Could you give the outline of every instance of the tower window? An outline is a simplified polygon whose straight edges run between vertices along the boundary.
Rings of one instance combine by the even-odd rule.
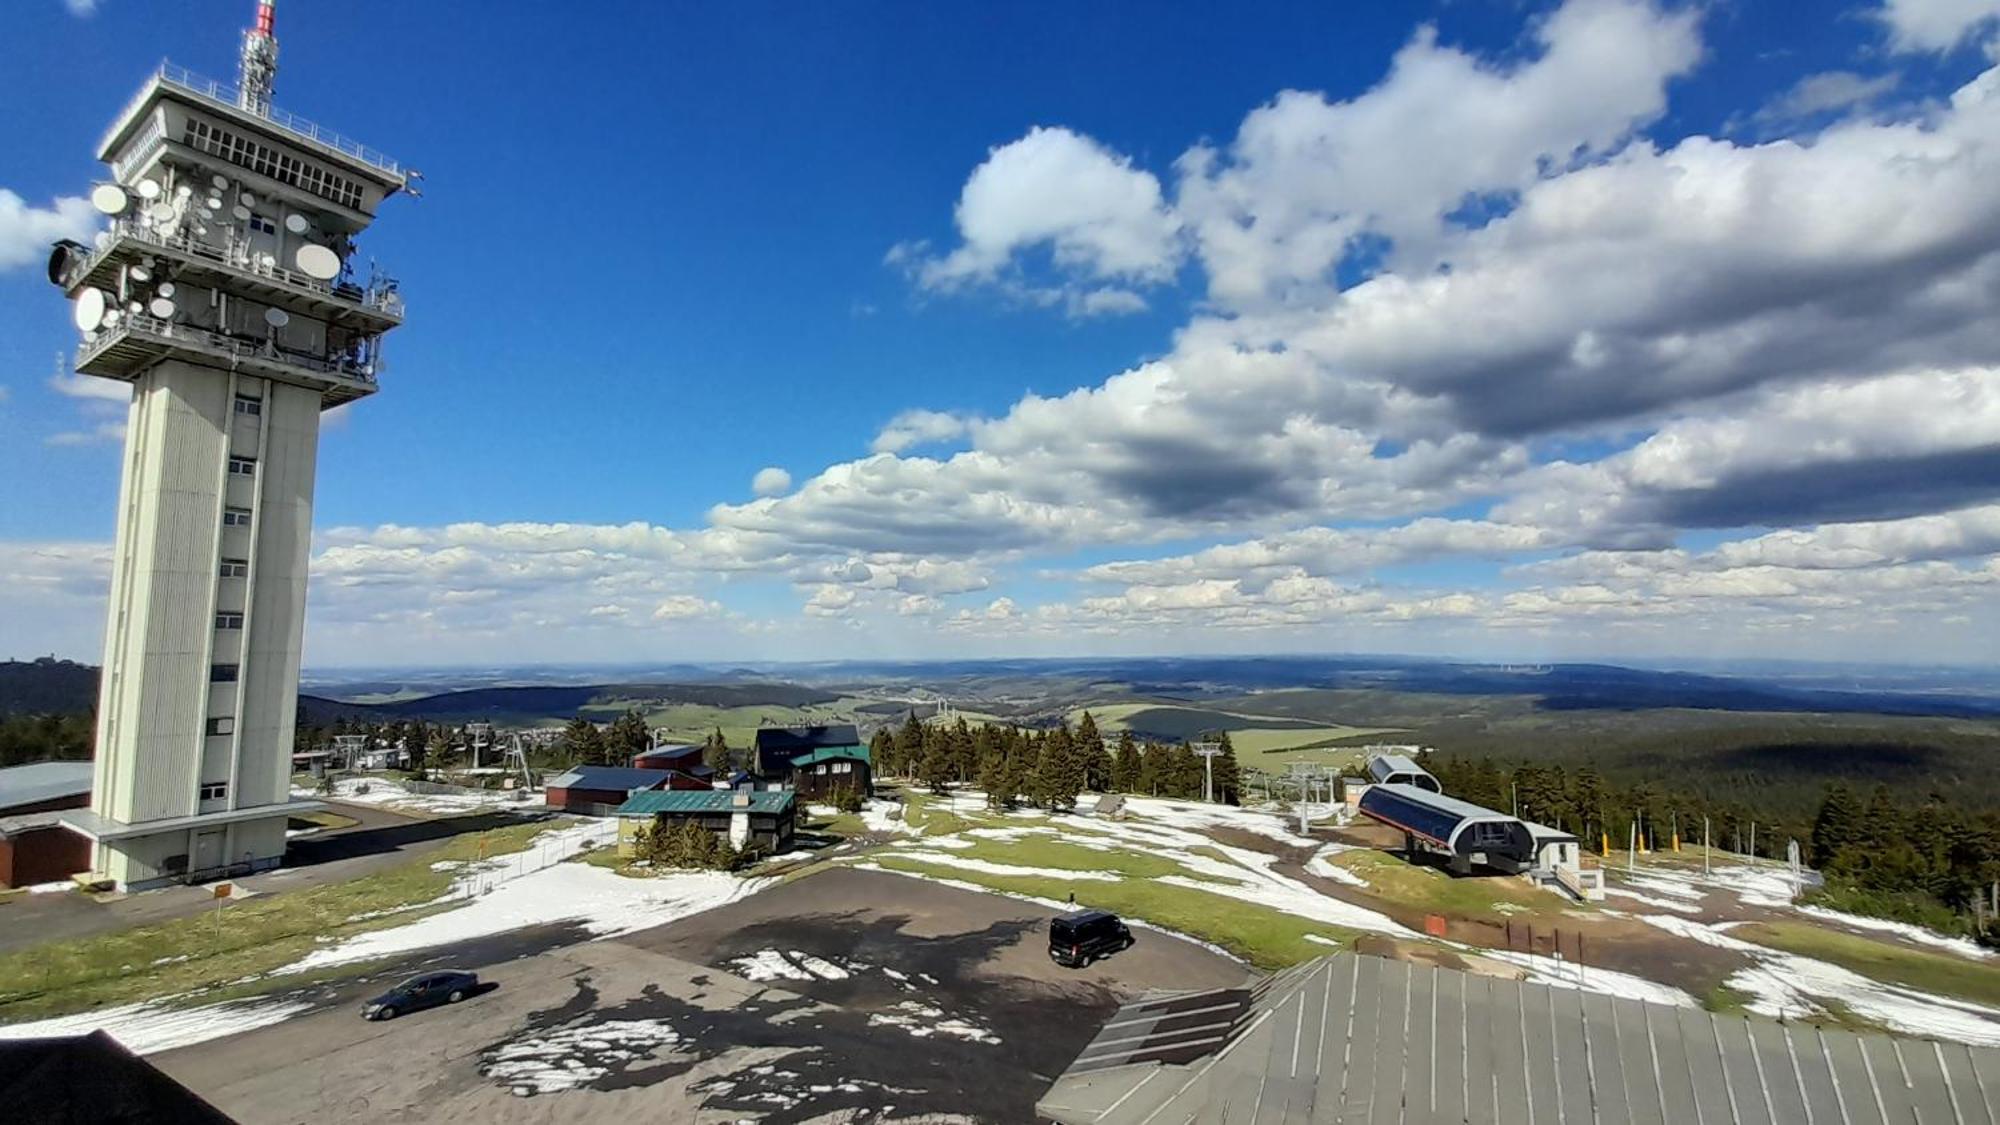
[[[240,674],[240,665],[233,663],[222,664],[218,663],[211,666],[211,683],[237,682]]]
[[[216,628],[226,630],[240,630],[244,624],[244,614],[237,612],[224,612],[216,614],[215,622]]]
[[[219,568],[219,575],[223,578],[247,578],[248,568],[247,561],[235,559],[222,559]]]
[[[199,791],[200,800],[204,801],[222,799],[226,797],[228,789],[227,782],[213,782],[201,784]]]
[[[246,527],[250,526],[251,520],[251,513],[249,509],[239,508],[226,508],[223,517],[223,526]]]
[[[234,718],[230,716],[211,717],[207,720],[206,731],[208,735],[228,735],[234,732]]]
[[[254,458],[233,456],[229,458],[228,470],[231,475],[250,476],[255,474],[256,462]]]
[[[241,415],[261,415],[262,401],[254,397],[243,395],[236,395],[234,402],[234,412]]]
[[[275,235],[277,231],[276,223],[267,216],[253,214],[248,225],[253,232],[271,235]]]

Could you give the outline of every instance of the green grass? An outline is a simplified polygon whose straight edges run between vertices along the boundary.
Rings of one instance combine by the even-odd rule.
[[[1531,887],[1517,879],[1484,877],[1456,878],[1439,869],[1411,864],[1399,856],[1375,851],[1350,851],[1330,857],[1330,862],[1349,870],[1369,883],[1367,893],[1385,901],[1450,916],[1497,921],[1509,916],[1519,919],[1558,918],[1567,912],[1588,909],[1586,905]]]
[[[433,871],[430,865],[447,860],[470,861],[524,850],[538,834],[561,826],[562,821],[540,821],[462,835],[408,863],[358,879],[251,899],[158,924],[34,946],[0,957],[0,1022],[11,1023],[218,987],[291,964],[322,944],[317,938],[337,940],[372,930],[406,923],[442,907],[426,906],[447,892],[455,871]],[[350,921],[365,913],[379,916]],[[286,985],[308,981],[286,978]]]
[[[1730,929],[1731,935],[1779,950],[1828,961],[1872,979],[2000,1007],[2000,969],[1941,952],[1917,949],[1792,921],[1754,922]]]
[[[951,834],[998,821],[984,815],[984,810],[974,811],[977,801],[961,795],[957,802],[962,813],[951,812],[952,800],[949,796],[937,796],[921,789],[907,788],[902,791],[905,811],[905,823],[917,828],[927,835]]]
[[[1216,944],[1262,968],[1278,968],[1332,952],[1332,947],[1307,940],[1308,933],[1350,944],[1354,935],[1348,931],[1295,917],[1284,912],[1203,891],[1144,880],[1119,882],[1069,881],[1048,877],[1001,876],[953,868],[947,862],[933,863],[890,853],[877,853],[872,859],[887,869],[928,876],[943,876],[1008,893],[1065,902],[1073,892],[1077,906],[1106,909]]]

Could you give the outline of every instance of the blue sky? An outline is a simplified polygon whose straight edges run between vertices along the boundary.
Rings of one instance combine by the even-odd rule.
[[[1806,22],[1773,4],[1256,5],[606,5],[576,13],[534,4],[286,3],[276,103],[380,147],[425,173],[424,198],[391,200],[361,248],[404,282],[410,319],[389,338],[383,393],[331,418],[322,444],[309,662],[351,664],[415,637],[429,659],[757,658],[1103,651],[1411,650],[1482,656],[1798,655],[1803,634],[1828,656],[1989,660],[2000,544],[2000,399],[1991,301],[2000,224],[1972,188],[1996,161],[1993,6],[1934,0],[1858,3]],[[0,98],[20,106],[0,185],[0,617],[16,623],[3,653],[95,656],[118,465],[117,406],[50,379],[75,336],[32,248],[97,176],[95,140],[160,57],[227,79],[250,3],[22,2],[0,47]],[[790,482],[757,500],[752,478],[770,467]],[[1927,177],[1894,172],[1915,153],[1934,166]]]

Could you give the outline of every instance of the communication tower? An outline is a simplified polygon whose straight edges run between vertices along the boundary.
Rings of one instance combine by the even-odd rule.
[[[65,240],[52,249],[47,276],[69,296],[80,337],[77,371],[131,385],[100,698],[92,805],[65,815],[65,824],[92,839],[94,872],[127,889],[273,867],[283,856],[295,715],[321,412],[376,392],[382,335],[402,322],[402,301],[393,281],[352,281],[353,240],[414,174],[372,149],[271,105],[277,58],[273,0],[261,0],[242,44],[240,81],[234,87],[164,63],[121,113],[99,147],[110,174],[89,196],[107,223],[91,245]]]

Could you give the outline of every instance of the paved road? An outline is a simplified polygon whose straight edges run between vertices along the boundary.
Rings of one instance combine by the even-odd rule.
[[[1029,1120],[1036,1099],[1121,1000],[1149,989],[1227,987],[1248,979],[1244,967],[1199,945],[1141,930],[1137,947],[1078,972],[1055,967],[1045,956],[1046,911],[1029,904],[890,875],[836,867],[680,922],[607,941],[583,942],[581,932],[522,931],[496,942],[432,953],[430,960],[474,966],[499,988],[462,1004],[381,1023],[363,1023],[355,1011],[360,999],[417,964],[316,996],[322,1010],[253,1032],[153,1056],[151,1061],[243,1122],[428,1121],[549,1122],[874,1120],[960,1113],[996,1123]]]
[[[285,867],[234,881],[259,894],[292,891],[364,876],[438,848],[455,835],[521,821],[515,813],[490,813],[438,819],[417,818],[370,806],[329,802],[331,809],[357,819],[358,824],[295,840],[288,849]],[[0,907],[0,954],[50,941],[69,939],[162,922],[214,907],[212,892],[201,886],[179,886],[104,899],[73,893],[28,895]]]

